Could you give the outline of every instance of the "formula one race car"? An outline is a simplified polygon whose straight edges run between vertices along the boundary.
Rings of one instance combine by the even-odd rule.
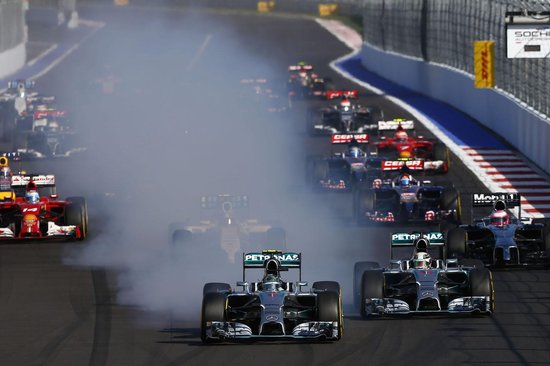
[[[87,234],[88,221],[86,200],[82,197],[70,197],[61,201],[55,193],[40,197],[39,191],[55,189],[55,175],[12,175],[12,182],[13,196],[0,202],[0,242],[7,241],[62,240],[84,240]]]
[[[395,131],[393,137],[381,136],[379,141],[373,143],[377,151],[380,156],[385,156],[393,160],[412,161],[423,161],[425,171],[436,173],[447,173],[449,165],[449,155],[446,146],[434,140],[428,140],[420,136],[415,137],[409,136],[406,131],[414,129],[414,121],[410,120],[397,119],[390,121],[378,121],[378,130],[381,135],[388,131]]]
[[[489,215],[476,220],[470,225],[462,225],[449,231],[447,239],[448,256],[452,258],[478,258],[488,265],[498,266],[545,265],[550,264],[550,226],[547,220],[539,220],[535,219],[530,224],[521,219],[521,209],[520,204],[521,198],[519,193],[477,193],[472,196],[472,208],[487,207],[494,207],[493,212]],[[517,215],[509,210],[515,208],[519,209]]]
[[[335,153],[329,157],[309,157],[307,162],[306,171],[306,182],[316,189],[339,191],[348,191],[358,184],[362,183],[371,184],[373,180],[382,176],[382,168],[383,159],[369,154],[360,147],[368,142],[368,135],[364,134],[337,134],[332,136],[332,144],[339,144],[348,143],[348,147],[346,151],[342,153]]]
[[[191,243],[199,242],[213,249],[221,249],[226,255],[228,260],[234,264],[236,252],[245,249],[263,249],[269,247],[282,249],[286,248],[286,231],[280,227],[262,223],[249,217],[249,198],[245,195],[236,195],[221,194],[214,196],[201,196],[201,210],[204,218],[197,224],[172,223],[169,228],[172,245],[184,244],[186,246]],[[211,247],[215,243],[217,248]]]
[[[395,178],[386,180],[378,179],[374,180],[372,187],[364,186],[354,192],[353,203],[353,213],[358,223],[379,222],[390,223],[394,222],[423,223],[440,223],[449,222],[460,223],[460,196],[454,187],[433,186],[430,181],[419,181],[413,178],[410,172],[414,167],[415,162],[382,161],[382,170],[398,169],[400,165],[395,163],[407,164],[401,167],[401,173]],[[421,168],[420,164],[415,168]]]
[[[66,118],[66,112],[50,108],[40,108],[32,113],[28,114],[17,119],[17,126],[16,147],[22,159],[52,157],[70,157],[87,150],[79,145],[76,138],[76,133],[73,127]]]
[[[371,135],[376,135],[378,126],[377,122],[384,117],[382,110],[374,106],[363,106],[352,102],[352,99],[357,99],[358,95],[357,90],[344,90],[342,91],[329,91],[326,94],[328,100],[341,99],[338,104],[316,109],[312,109],[308,111],[308,133],[313,136],[331,135],[332,134],[367,133]]]
[[[244,96],[248,100],[250,100],[250,94],[252,94],[254,98],[254,103],[251,105],[264,109],[268,112],[273,113],[278,113],[288,111],[289,107],[289,100],[287,96],[282,96],[277,93],[273,83],[264,78],[253,78],[249,79],[241,79],[240,84],[248,88]]]
[[[289,73],[288,77],[287,88],[288,94],[290,98],[307,98],[311,96],[312,90],[312,84],[313,80],[319,78],[313,71],[313,66],[304,62],[300,62],[296,65],[290,65],[288,68]]]
[[[244,339],[273,340],[285,339],[306,340],[339,340],[342,335],[343,323],[341,290],[339,284],[333,281],[314,282],[310,291],[301,291],[308,284],[301,279],[301,253],[286,253],[276,250],[267,250],[260,253],[251,253],[243,254],[243,282],[237,282],[237,286],[241,286],[244,291],[234,291],[228,283],[208,283],[204,285],[201,320],[201,338],[203,342],[224,341]],[[263,279],[258,282],[246,282],[245,271],[252,268],[264,269]],[[281,271],[286,271],[290,269],[298,269],[300,275],[297,283],[287,282],[281,278]]]
[[[494,296],[492,276],[490,271],[483,267],[460,262],[456,259],[441,260],[444,243],[444,235],[438,231],[425,234],[417,233],[393,233],[391,240],[392,254],[389,268],[383,269],[370,269],[363,272],[359,288],[355,291],[360,298],[360,314],[365,318],[388,315],[402,315],[414,313],[439,313],[443,312],[452,314],[471,313],[492,314],[494,307]],[[403,260],[394,260],[394,249],[399,247],[414,248],[412,258]],[[434,249],[438,252],[437,257],[433,255]]]

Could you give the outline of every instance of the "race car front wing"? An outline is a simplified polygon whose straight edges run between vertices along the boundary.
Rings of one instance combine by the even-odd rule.
[[[367,316],[400,315],[404,315],[414,313],[449,313],[453,314],[466,313],[491,313],[491,301],[490,297],[478,296],[472,296],[457,298],[449,302],[447,308],[438,308],[426,310],[419,310],[411,309],[408,303],[402,300],[390,298],[376,298],[366,299],[363,305]]]
[[[338,339],[339,322],[318,321],[301,323],[294,328],[291,334],[254,334],[251,328],[246,324],[235,322],[225,322],[213,321],[206,323],[206,337],[210,339],[228,340],[247,339],[307,339],[334,340]]]

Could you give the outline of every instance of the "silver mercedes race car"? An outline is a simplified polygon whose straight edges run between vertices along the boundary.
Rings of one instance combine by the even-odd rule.
[[[237,282],[237,287],[242,287],[243,291],[235,291],[227,283],[208,283],[204,285],[201,321],[201,338],[203,342],[228,341],[243,339],[272,340],[288,339],[293,340],[339,340],[342,334],[343,323],[341,290],[339,284],[333,281],[322,281],[313,283],[310,291],[303,291],[301,287],[308,286],[307,282],[301,281],[301,254],[276,250],[267,250],[260,252],[243,254],[243,282]],[[262,280],[257,282],[246,282],[245,271],[252,268],[263,269],[264,273]],[[281,278],[281,272],[291,269],[299,269],[299,279],[295,283],[287,282]]]
[[[493,282],[491,272],[478,261],[460,263],[457,259],[434,259],[443,257],[444,239],[442,232],[422,233],[394,233],[391,240],[392,256],[389,268],[382,269],[370,262],[371,268],[364,271],[359,284],[360,311],[363,318],[388,315],[399,315],[415,313],[473,313],[492,314],[494,305]],[[393,253],[396,248],[414,248],[412,259],[393,260]]]

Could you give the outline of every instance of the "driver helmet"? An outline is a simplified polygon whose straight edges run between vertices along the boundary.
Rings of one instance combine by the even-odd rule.
[[[411,179],[410,175],[406,174],[405,174],[400,177],[399,182],[400,186],[405,187],[409,187],[411,184]]]
[[[498,227],[504,227],[508,225],[510,221],[510,219],[508,213],[504,210],[496,210],[491,214],[490,219],[490,224],[495,226]]]
[[[276,292],[282,290],[282,287],[281,282],[275,275],[269,274],[263,278],[262,283],[262,289],[265,291],[272,292]]]
[[[415,269],[426,269],[430,268],[430,264],[431,258],[429,254],[425,252],[419,252],[414,255],[413,260],[413,265]]]
[[[408,139],[408,135],[402,128],[397,130],[394,137],[396,141],[401,142],[407,141]]]
[[[25,201],[29,203],[36,203],[40,201],[40,197],[37,191],[33,190],[29,191],[27,191],[25,195]]]
[[[348,149],[348,155],[349,157],[358,158],[362,156],[363,154],[360,148],[356,146],[353,146]]]

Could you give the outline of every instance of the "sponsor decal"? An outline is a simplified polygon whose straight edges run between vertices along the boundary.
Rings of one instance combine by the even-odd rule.
[[[364,143],[368,142],[368,135],[366,134],[335,134],[333,135],[332,136],[332,142],[333,144],[342,143],[348,143],[355,139],[356,141],[360,143]]]
[[[402,161],[396,160],[394,161],[383,161],[382,164],[382,169],[385,170],[397,170],[404,166],[405,165],[412,170],[422,170],[424,167],[424,162],[419,160],[414,160]]]
[[[474,203],[481,204],[491,204],[497,201],[501,200],[507,202],[519,202],[520,198],[519,193],[492,193],[488,194],[482,193],[477,194],[473,194],[473,199]]]
[[[392,242],[403,243],[407,243],[412,242],[416,239],[420,238],[420,234],[424,238],[428,239],[430,241],[443,241],[443,234],[440,232],[431,232],[423,234],[417,233],[396,233],[392,234],[392,239],[391,237]]]
[[[278,320],[278,316],[276,315],[267,315],[266,318],[267,321],[276,321]]]
[[[271,255],[267,255],[259,253],[250,253],[245,255],[245,262],[263,262],[271,258],[275,258],[281,262],[299,262],[299,255],[296,253],[287,253]]]

